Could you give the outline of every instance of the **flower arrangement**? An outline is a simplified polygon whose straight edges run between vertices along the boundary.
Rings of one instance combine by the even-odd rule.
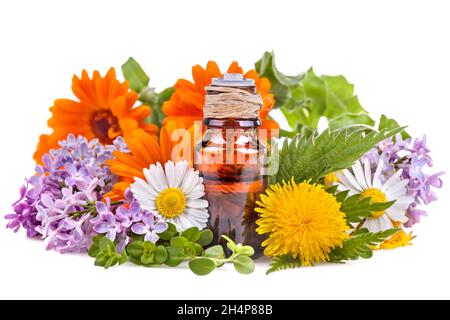
[[[50,109],[52,116],[47,123],[53,132],[41,135],[34,156],[36,163],[35,172],[20,189],[20,197],[13,205],[13,213],[6,215],[7,227],[15,231],[24,228],[28,237],[43,239],[47,250],[56,250],[62,253],[81,252],[95,258],[95,265],[107,268],[127,261],[139,265],[176,267],[185,261],[196,275],[205,275],[227,263],[232,263],[237,271],[244,274],[253,273],[255,248],[245,243],[237,243],[230,234],[215,235],[210,219],[212,207],[205,197],[208,192],[202,172],[194,166],[195,146],[198,142],[194,133],[202,130],[203,110],[207,86],[222,73],[214,61],[207,62],[206,69],[199,65],[192,67],[192,81],[179,79],[174,86],[157,93],[149,84],[150,79],[135,60],[131,58],[122,66],[124,82],[118,80],[113,68],[103,76],[95,70],[91,78],[85,70],[80,77],[74,76],[72,90],[77,99],[57,99]],[[227,71],[251,79],[262,102],[259,110],[260,130],[270,129],[267,143],[271,150],[270,156],[277,165],[268,177],[268,184],[255,201],[256,226],[254,232],[260,237],[265,256],[271,259],[268,273],[284,269],[372,257],[374,250],[389,249],[410,245],[414,237],[410,229],[427,213],[423,207],[438,199],[433,189],[442,187],[441,172],[428,173],[433,164],[425,137],[413,139],[396,121],[383,115],[377,125],[355,96],[353,86],[342,76],[319,76],[311,69],[299,75],[289,76],[277,70],[273,53],[266,52],[251,71],[244,72],[237,62],[232,62]],[[278,123],[270,117],[272,109],[279,109],[289,124],[290,130],[280,129]],[[317,125],[322,117],[328,121],[328,128],[320,132]]]

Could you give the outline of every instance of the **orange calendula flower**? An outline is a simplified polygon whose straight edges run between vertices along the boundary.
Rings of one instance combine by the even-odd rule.
[[[205,87],[211,84],[213,77],[220,77],[223,75],[215,61],[208,61],[206,69],[199,65],[195,65],[192,69],[193,82],[183,79],[179,79],[174,86],[175,90],[170,99],[163,104],[163,111],[166,116],[164,123],[165,125],[175,120],[184,122],[184,127],[189,128],[193,125],[194,121],[201,121],[203,118],[203,109],[205,101]],[[271,82],[265,77],[260,78],[258,74],[255,70],[250,70],[245,73],[236,61],[232,62],[227,71],[229,73],[239,73],[243,74],[245,78],[254,79],[258,94],[260,94],[263,100],[263,105],[259,113],[262,124],[261,128],[270,129],[279,129],[278,124],[273,120],[268,119],[268,115],[274,104],[274,97],[270,92]]]
[[[68,134],[82,135],[88,139],[98,138],[103,144],[110,144],[116,137],[121,136],[127,137],[134,129],[140,128],[149,133],[156,134],[158,130],[157,126],[143,122],[150,115],[150,108],[145,106],[133,107],[138,99],[138,94],[130,89],[127,81],[122,83],[117,80],[115,71],[112,67],[103,78],[98,71],[94,72],[91,79],[84,69],[81,78],[74,76],[72,82],[72,91],[79,100],[60,99],[55,100],[54,104],[50,109],[52,116],[47,123],[54,131],[49,135],[41,135],[34,157],[35,161],[40,162],[43,154],[47,153],[50,149],[58,147],[58,140],[65,139]]]
[[[134,182],[134,178],[137,177],[144,179],[143,169],[148,168],[152,164],[160,163],[163,164],[170,160],[174,161],[187,160],[192,164],[192,156],[190,152],[190,140],[187,139],[185,134],[180,136],[179,141],[175,142],[168,138],[172,136],[173,130],[179,129],[171,125],[162,128],[160,132],[159,139],[154,135],[150,134],[142,129],[133,130],[129,135],[124,138],[128,146],[129,153],[117,151],[113,153],[114,159],[108,160],[107,163],[112,173],[119,177],[119,182],[115,183],[112,191],[104,195],[104,198],[108,197],[113,201],[123,199],[124,194],[126,189]]]

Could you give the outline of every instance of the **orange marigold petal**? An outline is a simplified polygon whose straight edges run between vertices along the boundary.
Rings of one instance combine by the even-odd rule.
[[[229,73],[239,73],[243,74],[243,70],[239,65],[237,61],[233,61],[230,65],[227,71]]]

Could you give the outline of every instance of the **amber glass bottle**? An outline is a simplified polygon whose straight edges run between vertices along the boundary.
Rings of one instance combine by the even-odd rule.
[[[256,227],[257,213],[255,212],[256,202],[267,187],[267,178],[264,174],[263,169],[267,152],[265,147],[258,139],[258,129],[260,121],[254,111],[246,116],[245,112],[239,114],[240,118],[226,117],[237,113],[227,113],[226,101],[222,106],[218,106],[220,117],[214,118],[205,117],[203,122],[206,127],[201,144],[196,147],[196,167],[204,179],[206,198],[209,202],[209,210],[210,216],[209,227],[213,230],[215,243],[224,243],[220,235],[226,235],[238,243],[250,245],[255,249],[255,256],[261,255],[262,251],[261,243],[264,238],[256,233]],[[246,91],[256,96],[256,89],[253,80],[245,79],[239,74],[227,74],[222,78],[213,79],[212,85],[207,88],[207,95],[221,94],[214,88],[235,88]]]

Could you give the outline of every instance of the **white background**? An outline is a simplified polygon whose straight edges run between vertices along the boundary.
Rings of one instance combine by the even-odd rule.
[[[47,130],[48,108],[56,97],[71,97],[70,87],[72,74],[80,74],[82,69],[106,71],[111,65],[117,68],[132,54],[150,74],[152,84],[160,89],[173,84],[180,77],[190,78],[191,66],[198,63],[205,65],[208,59],[216,59],[224,69],[235,58],[247,69],[251,68],[265,50],[275,50],[279,68],[286,73],[300,73],[312,65],[317,73],[343,74],[354,83],[362,104],[375,115],[385,113],[410,126],[409,131],[417,135],[426,134],[435,159],[435,169],[449,171],[449,99],[450,49],[449,45],[450,9],[447,1],[292,1],[111,1],[15,1],[0,1],[0,123],[1,155],[0,211],[2,216],[10,212],[10,204],[17,198],[19,185],[33,172],[32,154],[39,134]],[[265,277],[266,263],[259,263],[254,275],[242,276],[227,267],[206,277],[197,277],[186,269],[150,269],[128,266],[105,270],[93,266],[93,259],[79,255],[61,255],[45,251],[41,242],[26,239],[23,233],[16,235],[5,229],[5,220],[0,221],[0,298],[178,298],[182,299],[233,298],[259,299],[272,298],[450,298],[449,190],[447,182],[445,188],[439,191],[441,199],[427,208],[430,214],[415,230],[417,237],[412,247],[376,253],[372,260],[361,260],[343,265],[329,265],[285,271]]]

